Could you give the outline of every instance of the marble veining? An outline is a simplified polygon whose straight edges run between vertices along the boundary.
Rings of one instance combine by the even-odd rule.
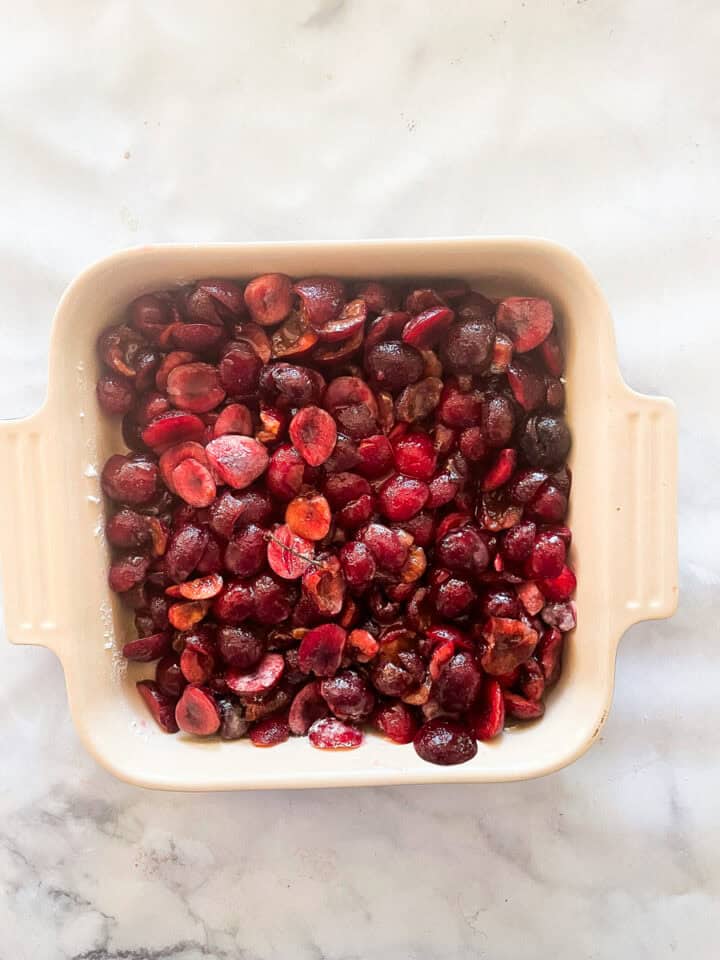
[[[119,247],[159,240],[314,239],[500,233],[541,234],[569,245],[588,261],[613,307],[622,370],[633,387],[674,397],[680,416],[681,607],[675,619],[634,627],[621,643],[613,708],[599,743],[576,764],[546,779],[509,785],[424,787],[247,794],[171,795],[132,788],[103,773],[80,747],[69,720],[61,668],[49,651],[0,643],[2,754],[0,784],[0,956],[4,960],[388,960],[516,960],[521,957],[561,960],[716,958],[720,867],[717,637],[720,440],[712,347],[718,349],[717,265],[720,261],[718,67],[716,47],[720,10],[714,2],[584,0],[453,2],[313,0],[226,3],[74,4],[45,0],[14,7],[0,68],[2,148],[0,416],[25,416],[43,402],[51,313],[65,285],[85,264]]]

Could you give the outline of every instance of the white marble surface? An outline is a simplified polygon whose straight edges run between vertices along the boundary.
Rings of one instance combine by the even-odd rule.
[[[254,960],[338,960],[458,958],[596,960],[716,957],[720,886],[718,582],[720,436],[716,364],[720,246],[719,6],[711,0],[578,0],[454,2],[357,0],[144,3],[44,0],[22,5],[1,0],[4,30],[0,60],[1,416],[31,413],[43,396],[49,323],[61,290],[82,265],[121,246],[156,240],[339,238],[501,233],[542,234],[570,245],[589,261],[614,309],[622,368],[632,386],[675,398],[681,418],[681,608],[674,621],[634,627],[621,644],[614,706],[601,740],[579,763],[545,780],[511,785],[201,796],[154,794],[120,784],[99,769],[80,747],[68,718],[61,669],[48,651],[0,644],[2,751],[0,770],[0,957],[16,960],[197,960],[202,957]]]

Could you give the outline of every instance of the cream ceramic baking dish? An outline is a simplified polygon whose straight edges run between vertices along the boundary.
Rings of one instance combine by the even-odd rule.
[[[286,243],[151,246],[120,252],[89,267],[67,288],[56,313],[51,341],[48,398],[32,418],[0,425],[0,542],[7,632],[13,643],[46,645],[63,663],[72,716],[83,743],[99,762],[122,779],[149,787],[190,790],[500,781],[528,778],[554,771],[581,755],[599,735],[611,701],[616,647],[625,628],[640,620],[670,616],[677,601],[676,510],[676,419],[669,400],[641,396],[625,386],[618,371],[610,310],[586,266],[566,249],[543,240],[517,237],[320,244]],[[491,744],[480,743],[476,758],[462,766],[442,767],[424,763],[413,750],[370,735],[356,752],[328,753],[313,749],[306,739],[293,739],[272,750],[255,749],[248,741],[222,743],[160,733],[135,691],[135,679],[151,674],[153,665],[127,664],[118,653],[131,628],[130,617],[106,586],[107,550],[103,537],[104,513],[98,474],[106,458],[122,447],[118,428],[100,416],[93,393],[98,369],[94,343],[100,330],[120,319],[128,302],[144,292],[206,276],[248,277],[273,270],[297,276],[325,273],[350,278],[461,276],[490,295],[527,293],[551,298],[561,318],[565,334],[568,418],[573,432],[571,515],[579,626],[569,639],[563,674],[541,722],[510,730]]]

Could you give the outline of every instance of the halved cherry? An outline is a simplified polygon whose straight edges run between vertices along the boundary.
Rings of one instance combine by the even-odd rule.
[[[234,693],[241,696],[248,696],[262,694],[271,690],[279,681],[285,669],[285,662],[281,653],[267,653],[253,670],[242,672],[234,668],[229,669],[224,676],[230,690]]]
[[[427,504],[430,494],[430,490],[426,482],[396,474],[386,480],[382,485],[378,493],[378,506],[381,513],[389,519],[395,521],[408,520],[417,514]]]
[[[470,730],[477,740],[485,741],[493,738],[503,731],[505,716],[505,706],[502,688],[497,680],[486,678],[482,683],[477,701],[468,714],[468,718]]]
[[[249,486],[266,471],[269,460],[268,452],[265,447],[254,438],[232,434],[226,434],[211,441],[206,448],[206,453],[211,466],[223,482],[236,489],[242,489]]]
[[[513,357],[514,350],[512,341],[505,333],[496,334],[493,346],[490,373],[496,375],[501,375],[507,372],[510,363]]]
[[[226,626],[219,628],[217,635],[217,646],[221,657],[227,666],[236,668],[242,671],[246,671],[255,666],[262,658],[265,652],[265,644],[264,637],[258,631],[239,626]]]
[[[225,336],[224,327],[201,323],[177,323],[165,329],[170,331],[172,341],[179,349],[200,352],[207,350],[217,345]]]
[[[396,412],[392,395],[386,391],[378,391],[377,395],[378,411],[378,423],[384,434],[388,434],[394,429],[396,420]]]
[[[539,352],[543,360],[545,366],[548,373],[555,377],[561,377],[564,371],[564,356],[557,330],[553,329],[546,338],[540,345]]]
[[[496,318],[497,329],[511,337],[516,353],[524,353],[540,345],[546,338],[552,329],[554,320],[552,306],[549,301],[540,298],[526,297],[511,297],[503,300],[497,305]]]
[[[493,675],[505,674],[517,667],[531,655],[538,641],[538,633],[523,621],[501,617],[489,617],[484,626],[482,632],[485,650],[481,658],[481,664],[486,673]]]
[[[163,330],[158,333],[157,338],[157,344],[161,350],[170,350],[175,346],[174,333],[176,329],[183,326],[177,306],[171,303],[171,314],[172,320]]]
[[[272,511],[272,505],[267,492],[252,488],[236,495],[227,490],[222,492],[215,503],[210,509],[209,521],[211,529],[225,540],[230,539],[236,526],[253,523],[264,525],[269,521]]]
[[[410,319],[410,313],[403,311],[392,311],[383,314],[375,319],[369,326],[365,340],[365,351],[382,341],[399,339],[405,326]]]
[[[239,625],[253,615],[255,606],[253,591],[246,581],[235,581],[227,584],[214,600],[212,605],[213,615],[218,621],[232,625]]]
[[[545,402],[548,409],[561,411],[564,407],[565,403],[565,389],[564,385],[560,379],[552,377],[545,377]]]
[[[546,626],[542,633],[540,641],[534,653],[540,664],[547,687],[555,683],[560,673],[564,636],[557,627]]]
[[[232,403],[221,410],[213,426],[213,438],[228,434],[236,434],[248,436],[253,436],[253,424],[251,412],[245,404]]]
[[[333,717],[316,720],[309,729],[308,736],[311,745],[319,749],[330,750],[347,750],[359,748],[363,740],[363,735],[361,731]]]
[[[545,689],[545,681],[542,667],[536,658],[530,657],[520,668],[520,675],[519,684],[521,693],[529,700],[534,701],[538,701],[542,699]]]
[[[130,325],[152,343],[157,344],[158,338],[165,328],[171,321],[171,317],[167,301],[153,294],[140,295],[129,307],[129,321]]]
[[[292,282],[286,275],[279,273],[272,273],[259,276],[250,281],[245,288],[244,295],[245,303],[254,321],[263,326],[272,326],[284,320],[291,311],[293,299]]]
[[[105,374],[98,381],[96,387],[96,394],[98,402],[103,412],[112,415],[125,415],[131,410],[135,397],[135,391],[132,382],[120,374]]]
[[[250,729],[249,736],[254,746],[264,748],[271,747],[286,741],[289,737],[290,733],[290,729],[287,722],[283,717],[275,716],[271,716],[263,718],[259,721]]]
[[[526,581],[517,585],[515,589],[519,599],[528,615],[535,616],[540,612],[545,604],[545,598],[536,584],[532,581]]]
[[[432,680],[436,682],[443,668],[449,661],[455,653],[455,642],[451,639],[447,639],[435,645],[430,659],[429,668],[429,673]]]
[[[216,596],[223,588],[223,578],[218,572],[166,588],[166,594],[174,598],[181,597],[190,600],[206,600]]]
[[[433,510],[451,503],[458,495],[462,484],[458,478],[453,476],[446,470],[440,470],[428,484],[428,496],[425,505],[428,509]]]
[[[335,445],[337,437],[337,430],[335,422],[328,412],[317,406],[307,406],[298,411],[290,422],[289,433],[294,446],[309,466],[320,466],[328,459]]]
[[[366,494],[353,501],[346,504],[336,515],[336,522],[337,526],[344,530],[354,529],[368,522],[371,518],[375,509],[375,500],[371,495]]]
[[[205,600],[191,601],[183,603],[176,603],[170,606],[168,613],[168,618],[173,627],[178,630],[188,630],[202,620],[206,615],[209,609],[210,605],[209,601]]]
[[[440,377],[443,375],[443,365],[437,354],[436,349],[425,348],[421,348],[421,353],[424,363],[423,375],[425,378]]]
[[[382,704],[378,709],[373,718],[373,723],[384,736],[398,744],[406,744],[412,742],[418,729],[418,725],[414,715],[408,707],[402,702]]]
[[[216,701],[209,692],[198,686],[186,686],[175,709],[175,719],[180,730],[198,736],[209,736],[214,734],[219,730],[221,721],[220,713]]]
[[[289,444],[283,444],[274,451],[269,463],[266,478],[267,485],[271,494],[278,499],[288,501],[297,495],[302,487],[305,469],[305,463],[297,450]]]
[[[424,432],[414,431],[406,434],[398,439],[392,446],[395,464],[399,472],[407,476],[426,481],[432,479],[437,465],[437,456],[430,437]]]
[[[188,317],[193,321],[217,325],[221,324],[225,319],[232,320],[245,313],[245,307],[242,288],[232,281],[220,279],[205,279],[197,281],[193,289],[185,299],[185,307]]]
[[[393,309],[398,301],[397,295],[393,289],[386,284],[375,281],[362,281],[354,285],[354,296],[364,300],[369,311],[379,314]]]
[[[172,445],[186,441],[199,441],[204,437],[205,425],[199,417],[192,413],[181,411],[170,411],[157,417],[142,431],[142,440],[150,447],[158,452],[162,452]]]
[[[317,343],[319,339],[318,335],[299,314],[294,313],[273,333],[271,343],[273,357],[278,358],[300,356],[310,351]]]
[[[431,718],[425,722],[416,735],[414,745],[416,752],[425,761],[442,765],[452,765],[467,762],[477,754],[477,744],[467,729],[465,724],[453,719],[428,713]]]
[[[196,565],[196,574],[203,576],[221,572],[223,567],[222,556],[222,546],[217,536],[213,533],[206,530],[207,536],[207,542],[202,554]]]
[[[263,528],[253,523],[241,527],[234,532],[225,549],[223,558],[225,569],[242,578],[258,574],[265,564],[267,547],[266,532]]]
[[[481,427],[475,426],[473,427],[467,427],[461,431],[458,441],[460,451],[467,461],[476,462],[483,459],[487,452],[485,438]]]
[[[495,490],[508,482],[514,471],[517,464],[517,451],[513,448],[506,448],[499,451],[484,477],[481,485],[481,489],[486,492]]]
[[[546,385],[544,377],[535,370],[528,362],[521,358],[515,358],[509,364],[507,371],[508,382],[516,400],[526,411],[532,411],[541,405],[545,399],[546,393]]]
[[[358,472],[370,479],[376,479],[387,475],[393,464],[393,448],[385,435],[379,434],[362,439],[358,445],[358,452],[360,460],[357,466]]]
[[[219,378],[224,389],[232,396],[245,397],[252,397],[257,393],[260,375],[263,368],[263,362],[250,342],[244,341],[232,341],[225,345],[219,365]]]
[[[272,355],[272,350],[270,340],[264,329],[256,323],[249,321],[242,321],[234,325],[233,332],[233,341],[238,342],[246,342],[251,345],[264,364],[270,363]]]
[[[164,555],[166,551],[168,543],[168,529],[166,525],[156,517],[148,517],[148,525],[150,534],[153,556],[160,557]]]
[[[330,342],[344,340],[355,335],[364,329],[364,325],[368,314],[367,305],[363,299],[355,299],[344,304],[338,315],[321,326],[313,324],[319,335],[321,340]]]
[[[365,495],[369,495],[372,489],[368,480],[352,472],[342,471],[328,476],[323,487],[326,496],[333,508],[339,509]]]
[[[395,401],[395,410],[398,420],[405,423],[412,423],[423,419],[431,414],[439,404],[443,389],[443,382],[439,377],[431,376],[426,377],[415,383],[409,385],[402,390]],[[442,427],[442,423],[437,426]]]
[[[461,300],[466,300],[473,295],[468,283],[463,280],[455,278],[447,278],[433,280],[433,288],[437,294],[444,302],[454,303]]]
[[[441,422],[447,426],[456,429],[475,426],[479,424],[482,414],[483,397],[479,390],[472,389],[464,393],[460,390],[458,382],[454,379],[446,379],[439,399],[438,416]]]
[[[415,582],[424,574],[427,567],[427,558],[424,549],[418,545],[414,545],[410,548],[407,560],[400,572],[400,578],[403,584],[410,584]]]
[[[338,408],[362,404],[367,406],[373,418],[378,419],[378,409],[376,397],[368,385],[358,377],[348,376],[341,376],[332,380],[326,389],[323,399],[323,406],[332,413]]]
[[[186,639],[180,658],[180,667],[183,675],[189,683],[198,684],[204,684],[208,682],[214,673],[216,664],[216,657],[214,645],[204,636],[196,634]]]
[[[471,291],[465,296],[454,306],[459,319],[486,320],[493,320],[495,315],[496,307],[496,303],[477,291]]]
[[[317,676],[325,677],[334,675],[340,667],[347,637],[346,631],[336,624],[326,623],[309,630],[302,638],[298,652],[298,661],[300,669],[305,673],[313,672]]]
[[[199,563],[207,546],[209,535],[207,530],[193,523],[188,523],[174,530],[170,539],[163,563],[163,573],[171,580],[177,583],[187,580]]]
[[[173,704],[180,695],[187,683],[180,669],[178,656],[173,652],[160,659],[156,666],[155,675],[157,684],[161,692],[172,699]],[[173,721],[174,719],[174,708],[173,710]]]
[[[159,392],[165,394],[167,387],[167,379],[172,370],[179,366],[191,363],[196,360],[195,354],[185,351],[172,351],[165,356],[161,362],[155,376],[156,387]]]
[[[136,366],[134,362],[138,352],[145,344],[143,337],[134,329],[126,324],[120,324],[103,332],[98,339],[98,350],[103,361],[110,369],[125,377],[135,378],[137,374]]]
[[[356,660],[362,663],[368,662],[379,652],[379,644],[374,636],[364,629],[354,629],[349,634],[347,640],[347,645]]]
[[[171,635],[166,632],[160,632],[148,636],[131,640],[124,644],[122,651],[123,656],[130,661],[149,662],[160,658],[171,650]]]
[[[221,385],[217,367],[201,362],[194,362],[173,367],[167,378],[167,393],[175,407],[195,413],[205,413],[219,405],[225,397],[225,391]]]
[[[503,696],[506,715],[514,719],[522,721],[529,721],[542,717],[545,711],[545,705],[542,700],[536,701],[529,700],[518,694],[509,691],[505,691]]]
[[[569,599],[572,595],[576,588],[577,583],[575,575],[571,569],[565,565],[557,576],[539,580],[538,585],[546,599],[553,601],[564,601]]]
[[[434,289],[430,287],[426,287],[413,290],[406,296],[404,306],[406,311],[414,315],[418,315],[427,310],[439,307],[443,308],[447,306],[445,299]]]
[[[175,717],[175,701],[161,691],[157,682],[147,679],[136,682],[136,688],[157,724],[165,733],[176,733],[179,729]]]
[[[284,685],[277,685],[270,693],[257,695],[245,698],[244,711],[246,720],[252,723],[273,715],[275,719],[283,721],[287,725],[287,708],[292,697]]]
[[[346,406],[336,407],[333,412],[333,416],[342,432],[354,440],[359,440],[378,433],[379,423],[365,403],[359,403]]]
[[[162,555],[165,551],[167,543],[167,533],[163,525],[157,518],[149,517],[127,508],[122,508],[107,521],[105,531],[108,542],[113,546],[125,549],[131,549],[143,546],[149,542],[153,542],[153,551],[156,556]]]
[[[314,277],[297,281],[292,290],[300,297],[302,314],[308,323],[316,330],[320,330],[333,320],[340,314],[345,298],[345,288],[343,283],[335,278],[325,277]]]
[[[359,607],[352,597],[345,596],[344,602],[338,617],[338,624],[345,629],[349,631],[357,624],[361,612]]]
[[[518,665],[505,673],[494,675],[493,679],[497,682],[503,691],[510,690],[518,684],[520,677],[520,665]]]
[[[323,465],[323,469],[326,474],[353,469],[359,462],[359,456],[357,446],[353,440],[341,431],[338,432],[335,448],[330,457]]]
[[[290,732],[297,736],[302,736],[307,734],[309,728],[318,720],[328,716],[330,711],[320,692],[320,681],[311,681],[298,691],[292,702],[288,719]]]
[[[323,540],[329,531],[331,522],[330,507],[325,497],[316,493],[308,493],[295,498],[287,505],[285,517],[286,523],[294,534],[312,541]]]
[[[333,343],[320,343],[313,352],[312,359],[314,363],[324,367],[346,363],[363,344],[363,328],[347,339]]]
[[[216,498],[216,483],[207,467],[193,458],[185,458],[173,470],[171,478],[172,482],[172,488],[185,502],[194,507],[201,508],[210,506]]]
[[[174,470],[183,460],[192,459],[204,465],[208,464],[205,449],[199,442],[188,441],[171,446],[163,452],[159,459],[159,467],[161,476],[165,484],[172,493],[176,492],[173,486],[172,475]]]
[[[342,610],[346,587],[339,560],[334,555],[330,555],[310,566],[305,572],[302,579],[303,594],[311,600],[318,614],[323,617],[337,617]]]
[[[171,410],[171,404],[166,396],[155,391],[151,391],[141,395],[137,400],[132,410],[132,414],[136,422],[142,427],[146,426],[150,422],[158,416]]]
[[[413,706],[422,706],[428,702],[430,698],[430,694],[432,690],[433,681],[428,673],[420,685],[401,697],[403,703]]]
[[[450,327],[455,317],[454,311],[444,305],[439,306],[431,306],[411,318],[404,327],[402,333],[402,340],[419,349],[426,349],[432,347],[438,343]]]
[[[521,521],[524,509],[516,504],[511,502],[506,487],[495,490],[483,493],[479,500],[477,507],[477,515],[479,524],[482,528],[496,533],[511,528]]]
[[[313,561],[315,547],[311,541],[293,533],[289,526],[285,524],[276,526],[269,538],[267,549],[267,556],[270,567],[276,574],[284,579],[292,580],[301,577]]]

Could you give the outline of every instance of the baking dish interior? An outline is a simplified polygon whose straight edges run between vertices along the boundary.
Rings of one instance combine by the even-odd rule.
[[[613,395],[620,384],[608,307],[590,273],[573,254],[547,241],[511,239],[386,241],[344,244],[284,244],[161,246],[124,251],[94,265],[76,279],[60,302],[53,331],[47,411],[56,463],[49,481],[56,485],[66,554],[58,560],[58,581],[66,614],[58,650],[64,666],[71,709],[80,736],[97,759],[121,778],[149,786],[194,789],[453,781],[463,782],[517,779],[546,773],[574,759],[596,736],[610,703],[617,638],[608,563],[609,517],[614,457],[610,416]],[[269,750],[255,749],[248,740],[229,743],[163,735],[155,726],[136,693],[135,680],[153,674],[154,664],[127,664],[118,653],[124,641],[134,635],[131,616],[106,586],[108,554],[103,532],[105,511],[98,475],[107,456],[124,448],[118,425],[101,416],[93,394],[99,368],[94,346],[99,331],[122,318],[127,304],[140,293],[213,275],[244,279],[273,270],[296,276],[330,274],[348,278],[424,278],[458,276],[490,295],[529,294],[550,298],[562,324],[567,363],[567,411],[574,442],[570,458],[573,480],[569,521],[574,533],[572,557],[578,577],[578,628],[568,637],[562,677],[548,699],[547,715],[539,722],[508,730],[492,744],[480,743],[477,756],[469,763],[451,768],[425,764],[410,746],[398,746],[370,734],[359,750],[332,754],[314,750],[303,737]]]

